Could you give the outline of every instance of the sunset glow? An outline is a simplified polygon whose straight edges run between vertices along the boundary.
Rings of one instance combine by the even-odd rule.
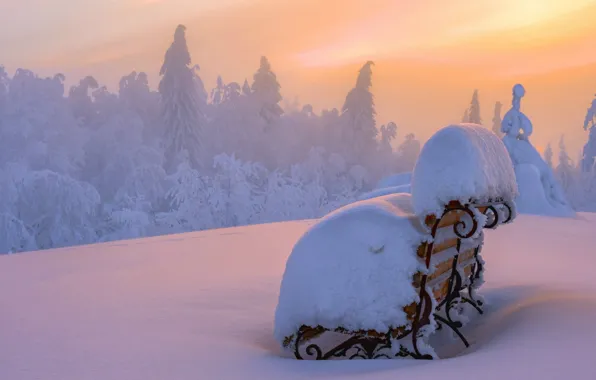
[[[206,0],[134,0],[118,1],[86,0],[80,1],[58,0],[68,11],[42,0],[27,0],[4,5],[0,16],[0,23],[14,29],[13,33],[0,37],[0,50],[9,71],[24,66],[48,75],[58,71],[65,72],[69,84],[90,73],[112,88],[122,75],[133,70],[147,71],[153,87],[157,84],[159,66],[176,25],[183,22],[188,28],[189,46],[195,62],[200,64],[202,77],[208,88],[214,85],[217,75],[240,82],[251,77],[261,55],[268,55],[279,77],[284,97],[314,104],[315,108],[339,107],[352,83],[356,68],[367,60],[375,60],[373,91],[378,105],[379,121],[395,120],[406,129],[416,131],[425,137],[444,122],[457,121],[473,90],[479,88],[484,119],[490,121],[492,104],[497,100],[509,105],[511,82],[527,80],[528,95],[525,105],[537,124],[536,138],[541,146],[557,140],[563,120],[576,120],[569,128],[569,146],[577,151],[585,137],[580,127],[585,110],[596,88],[596,24],[596,0],[505,0],[497,2],[487,0],[419,1],[395,0],[343,1],[339,7],[336,2],[313,0],[229,0],[214,2]],[[428,94],[444,97],[441,109],[431,114],[420,112],[418,103]],[[567,102],[568,106],[555,114],[539,110]],[[40,10],[34,14],[27,12],[32,6]],[[29,23],[16,21],[30,18]]]

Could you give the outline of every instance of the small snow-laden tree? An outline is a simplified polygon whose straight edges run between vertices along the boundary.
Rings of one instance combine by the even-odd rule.
[[[564,192],[568,193],[574,184],[574,166],[571,159],[568,154],[564,140],[564,136],[561,136],[559,144],[559,161],[556,170],[556,175],[561,186]]]
[[[186,41],[185,32],[186,28],[180,24],[176,30],[173,43],[166,52],[164,62],[160,71],[162,78],[159,85],[159,90],[161,97],[162,120],[165,130],[164,140],[165,154],[165,166],[168,173],[174,172],[178,165],[176,159],[182,150],[188,152],[190,162],[193,167],[199,167],[205,165],[203,137],[202,133],[205,127],[205,117],[200,106],[202,100],[197,85],[197,80],[194,69],[190,67],[191,60]]]
[[[226,85],[225,85],[221,76],[217,77],[216,87],[211,91],[210,98],[211,104],[215,105],[216,106],[222,103],[224,100]]]
[[[266,174],[266,169],[260,164],[249,162],[244,162],[238,159],[233,155],[221,154],[214,157],[214,165],[215,173],[210,183],[208,196],[208,200],[217,227],[226,227],[246,225],[258,219],[258,211],[260,207],[259,189],[262,185],[262,179]]]
[[[319,217],[325,214],[329,208],[328,192],[327,191],[325,181],[326,158],[324,149],[320,147],[313,147],[310,150],[307,158],[302,162],[292,165],[290,169],[290,182],[301,187],[304,198],[304,212],[307,216],[303,219]]]
[[[268,125],[276,121],[283,113],[283,111],[279,103],[282,99],[280,92],[281,87],[277,80],[276,76],[272,70],[271,66],[267,57],[263,56],[260,61],[260,67],[254,75],[253,78],[253,83],[251,87],[251,96],[255,100],[259,114]]]
[[[386,125],[382,125],[380,129],[381,133],[381,143],[380,150],[385,151],[392,152],[391,142],[396,138],[397,134],[397,126],[394,122],[390,122]]]
[[[348,94],[342,108],[342,141],[344,146],[344,150],[336,153],[341,153],[343,157],[353,163],[359,164],[368,163],[376,150],[377,144],[376,138],[378,133],[376,127],[374,99],[370,89],[372,85],[372,66],[375,64],[369,60],[360,70],[355,86]]]
[[[296,181],[280,170],[274,170],[268,174],[266,182],[262,191],[258,215],[258,221],[261,223],[278,222],[296,219],[305,219],[313,217],[313,211],[308,209],[305,193],[305,188],[302,183]]]
[[[0,213],[0,255],[4,254],[35,250],[37,248],[34,240],[23,222],[10,213]]]
[[[397,125],[393,122],[389,122],[386,126],[384,125],[380,127],[381,137],[379,147],[378,162],[374,167],[375,177],[384,177],[393,173],[395,169],[395,162],[397,158],[393,150],[392,144],[397,135]]]
[[[16,217],[25,224],[33,237],[38,248],[43,249],[75,245],[94,242],[97,238],[95,227],[97,213],[100,202],[100,197],[98,193],[90,184],[74,180],[68,177],[51,171],[40,171],[30,172],[17,184],[18,194]]]
[[[74,176],[78,173],[83,160],[83,152],[82,147],[85,137],[85,132],[77,125],[64,94],[64,76],[58,75],[51,78],[40,78],[30,71],[19,69],[10,81],[5,107],[5,111],[0,124],[2,136],[0,143],[0,164],[8,162],[23,162],[36,171],[46,169]]]
[[[209,179],[201,176],[199,172],[191,167],[187,160],[182,160],[176,172],[169,178],[172,184],[167,193],[167,198],[170,203],[170,210],[165,212],[161,212],[156,215],[156,223],[161,232],[168,233],[202,230],[216,227],[216,222],[212,214],[208,200],[209,194]]]
[[[497,136],[501,138],[503,137],[503,133],[501,131],[502,127],[501,125],[502,121],[501,114],[502,107],[502,103],[501,103],[497,101],[495,104],[494,113],[492,121],[492,130]]]
[[[407,135],[406,134],[405,139],[399,147],[397,151],[399,171],[398,169],[397,172],[408,172],[412,171],[415,165],[421,150],[421,144],[416,138],[414,134],[411,133]]]
[[[136,211],[150,212],[158,207],[160,203],[166,196],[166,174],[162,167],[148,164],[136,166],[133,170],[127,177],[123,185],[118,190],[115,196],[115,202],[124,209]]]
[[[468,111],[468,122],[471,123],[478,124],[482,124],[482,120],[481,117],[479,99],[478,94],[478,90],[474,90],[474,91],[470,105]]]
[[[584,130],[589,130],[589,137],[587,142],[584,147],[581,161],[582,165],[582,170],[585,172],[592,172],[595,163],[596,157],[596,130],[595,126],[596,114],[596,99],[594,99],[591,104],[586,113],[584,124]]]
[[[224,89],[223,100],[224,102],[233,101],[240,97],[241,93],[241,88],[239,84],[235,82],[231,82],[226,85]]]
[[[81,126],[89,127],[93,128],[95,120],[96,112],[91,95],[92,91],[100,87],[95,78],[88,76],[79,81],[79,84],[71,87],[69,91],[68,100],[72,109],[72,112],[79,122]]]
[[[465,109],[464,114],[461,121],[463,123],[468,123],[470,122],[469,109],[470,108],[466,108],[466,111]]]
[[[595,125],[596,119],[596,99],[594,99],[591,104],[586,113],[585,119],[584,122],[584,127],[583,125],[584,130],[588,130],[594,127],[596,124]]]
[[[552,148],[550,143],[548,143],[544,151],[544,159],[549,168],[552,170],[554,169],[553,162],[553,153]]]
[[[581,161],[582,169],[585,172],[592,172],[596,164],[596,127],[591,127],[588,140],[583,149]]]
[[[104,242],[109,241],[131,239],[146,237],[151,235],[151,231],[154,224],[153,219],[148,212],[138,211],[126,208],[117,210],[105,210],[105,220],[100,226],[100,235],[99,240]]]
[[[247,79],[245,79],[245,80],[242,87],[242,95],[247,96],[249,96],[252,92],[252,90],[249,84]]]
[[[216,107],[212,110],[212,119],[210,122],[210,131],[211,151],[218,154],[223,153],[230,155],[234,154],[238,158],[244,161],[256,161],[261,158],[261,153],[257,147],[269,143],[271,140],[265,140],[263,133],[264,122],[258,113],[258,110],[252,98],[247,96],[233,96],[229,99]]]
[[[157,146],[158,137],[161,141],[161,126],[159,109],[160,93],[150,90],[147,74],[143,72],[138,73],[134,71],[120,79],[119,86],[119,97],[125,108],[133,112],[143,121],[143,135],[145,143]]]

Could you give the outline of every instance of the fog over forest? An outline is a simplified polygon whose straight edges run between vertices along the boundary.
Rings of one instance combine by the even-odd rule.
[[[132,72],[122,76],[117,93],[113,93],[91,76],[83,78],[74,86],[65,89],[65,76],[42,77],[24,68],[10,74],[0,66],[0,186],[3,196],[0,202],[0,253],[7,253],[224,227],[319,217],[378,188],[398,184],[391,178],[405,178],[414,166],[422,144],[415,135],[402,129],[398,120],[381,125],[376,120],[374,96],[374,62],[363,62],[360,71],[354,73],[352,89],[346,94],[344,104],[315,113],[311,105],[285,100],[275,73],[275,63],[263,57],[255,65],[254,76],[237,82],[229,82],[219,77],[214,87],[202,82],[200,68],[189,54],[184,27],[179,25],[164,59],[157,91],[151,89],[146,72]],[[586,115],[585,129],[591,133],[580,159],[567,152],[563,136],[557,147],[558,157],[554,157],[550,145],[544,152],[546,161],[553,169],[571,204],[577,211],[596,211],[596,177],[593,170],[596,153],[595,102]],[[462,121],[480,123],[478,92],[473,92],[468,109],[462,107]],[[494,119],[482,123],[499,135],[502,103],[494,105]]]

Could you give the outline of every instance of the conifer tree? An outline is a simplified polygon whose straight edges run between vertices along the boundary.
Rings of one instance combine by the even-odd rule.
[[[471,101],[468,113],[469,113],[469,123],[480,124],[482,124],[482,122],[480,114],[480,108],[478,96],[478,90],[475,90]]]
[[[186,27],[180,24],[175,31],[174,40],[166,53],[163,65],[160,71],[162,78],[159,85],[159,92],[161,96],[161,112],[164,129],[165,167],[168,173],[174,172],[178,166],[181,155],[186,154],[192,166],[197,167],[202,163],[201,156],[203,147],[201,139],[201,133],[204,126],[204,115],[199,105],[200,97],[195,80],[195,72],[191,64],[191,57],[188,50],[185,34]]]
[[[275,74],[271,71],[271,66],[267,58],[265,56],[261,57],[260,66],[253,78],[254,80],[251,88],[252,90],[252,95],[257,102],[260,116],[268,123],[272,122],[276,118],[282,115],[283,111],[279,104],[282,99],[280,92],[280,87]]]
[[[344,145],[348,151],[346,158],[356,160],[356,162],[363,162],[366,157],[370,157],[375,150],[376,146],[376,137],[378,133],[375,118],[376,114],[373,95],[370,90],[372,83],[372,66],[375,64],[369,60],[360,70],[355,86],[348,94],[342,108],[343,130]]]

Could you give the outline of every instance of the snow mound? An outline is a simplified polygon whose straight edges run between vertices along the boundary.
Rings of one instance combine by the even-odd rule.
[[[515,170],[519,191],[519,195],[516,201],[517,211],[520,213],[564,217],[572,216],[575,213],[567,207],[561,204],[551,203],[545,193],[540,171],[537,166],[530,164],[520,164],[515,166]]]
[[[478,125],[472,124],[450,125],[440,130],[428,140],[423,147],[415,167],[412,177],[412,198],[414,210],[417,215],[441,215],[445,205],[454,199],[466,204],[471,198],[482,203],[490,198],[502,198],[506,200],[513,200],[517,194],[517,187],[513,165],[506,148],[500,139],[490,131]]]
[[[521,98],[526,94],[523,85],[517,84],[513,88],[512,108],[508,111],[503,119],[501,131],[505,134],[503,140],[515,169],[520,196],[516,202],[520,212],[551,216],[574,216],[575,214],[555,176],[552,170],[543,159],[539,152],[533,147],[529,139],[533,132],[533,127],[530,120],[521,110]]]
[[[372,329],[381,332],[387,332],[391,327],[402,326],[408,323],[403,307],[417,301],[418,295],[411,282],[414,272],[426,270],[416,256],[416,249],[426,236],[412,211],[410,194],[395,194],[354,203],[337,210],[320,220],[297,242],[288,260],[281,284],[279,300],[275,315],[274,336],[281,344],[286,337],[295,333],[302,325],[321,326],[331,329],[342,327],[349,330]]]
[[[391,194],[406,193],[411,193],[411,184],[406,184],[404,185],[381,188],[362,194],[357,200],[363,200],[370,199],[387,195]]]
[[[381,179],[376,185],[376,189],[380,189],[399,186],[408,185],[411,183],[412,176],[412,172],[404,172],[406,173],[401,173],[389,176]]]

